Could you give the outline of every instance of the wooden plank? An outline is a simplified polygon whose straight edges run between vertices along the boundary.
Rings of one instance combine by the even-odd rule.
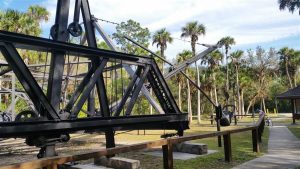
[[[225,135],[229,133],[231,134],[243,132],[248,131],[250,131],[257,128],[256,126],[250,126],[252,127],[247,127],[243,128],[235,129],[224,131],[215,132],[203,134],[193,135],[174,138],[169,138],[173,144],[175,144],[187,141],[200,139],[219,136]]]
[[[252,126],[250,127],[241,128],[232,130],[228,131],[232,134],[239,133],[247,131],[250,131],[257,128],[256,126]]]
[[[201,139],[205,138],[214,137],[221,135],[226,132],[224,131],[220,132],[216,132],[204,134],[197,135],[193,135],[180,137],[169,138],[169,139],[173,145],[174,144],[175,144],[187,141]]]

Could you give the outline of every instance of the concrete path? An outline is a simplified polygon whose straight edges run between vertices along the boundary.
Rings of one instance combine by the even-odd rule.
[[[274,127],[270,127],[270,133],[268,145],[268,152],[267,154],[263,156],[247,162],[236,167],[233,168],[236,169],[293,169],[298,166],[300,166],[300,140],[293,135],[286,126],[272,126]]]

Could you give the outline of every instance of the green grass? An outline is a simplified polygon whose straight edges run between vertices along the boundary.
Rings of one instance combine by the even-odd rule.
[[[300,139],[300,125],[290,125],[292,126],[288,126],[288,128],[294,135]]]
[[[232,142],[232,148],[233,162],[229,163],[225,162],[224,159],[224,154],[223,147],[219,148],[217,145],[217,138],[213,138],[203,139],[195,141],[193,142],[205,143],[208,145],[209,149],[218,150],[218,152],[216,153],[194,159],[188,160],[175,160],[174,167],[180,169],[193,169],[200,168],[198,169],[211,168],[218,168],[223,169],[232,168],[232,167],[237,165],[255,158],[259,156],[263,155],[263,153],[267,151],[267,149],[268,129],[266,128],[263,138],[263,142],[261,146],[262,150],[262,153],[254,153],[252,152],[252,148],[251,131],[249,132],[240,133],[234,134],[231,136]]]
[[[251,131],[241,133],[231,134],[232,150],[233,160],[230,164],[224,161],[224,154],[223,147],[219,148],[217,145],[217,137],[198,140],[195,140],[192,142],[205,143],[208,145],[208,149],[212,150],[216,150],[219,152],[189,160],[174,160],[174,168],[179,169],[191,169],[214,168],[227,169],[245,162],[260,156],[267,152],[267,146],[269,131],[266,127],[263,136],[263,142],[261,145],[261,153],[256,153],[252,152],[252,140]],[[121,154],[121,156],[140,160],[141,162],[142,168],[157,169],[163,168],[163,162],[161,157],[156,157],[148,155],[143,154],[140,152],[130,152],[132,153]],[[136,137],[136,130],[135,132],[124,134],[118,135],[118,139],[125,139],[129,140],[134,138],[140,140],[152,140],[159,137],[159,132],[163,131],[147,131],[146,134],[148,135],[140,135]],[[193,124],[190,129],[184,134],[187,135],[205,133],[209,132],[216,131],[215,127],[207,124],[200,126]],[[222,130],[227,130],[235,128],[242,127],[242,126],[231,126],[222,128]]]

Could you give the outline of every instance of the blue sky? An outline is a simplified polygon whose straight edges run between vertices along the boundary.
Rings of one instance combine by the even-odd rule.
[[[259,45],[265,48],[274,47],[277,49],[286,46],[300,50],[300,17],[296,11],[293,15],[287,11],[279,11],[278,7],[277,0],[208,0],[153,0],[149,1],[141,0],[89,0],[92,13],[97,17],[116,22],[120,22],[132,19],[141,23],[143,27],[148,27],[152,33],[161,28],[165,27],[175,38],[179,38],[181,33],[181,29],[188,21],[197,21],[204,24],[207,30],[207,34],[199,39],[200,43],[214,44],[221,38],[225,36],[230,36],[234,37],[237,43],[233,48],[245,50],[250,48],[254,48]],[[55,16],[56,0],[2,0],[0,3],[0,9],[12,8],[25,11],[31,5],[38,4],[44,6],[50,11],[51,15],[50,22],[42,24],[44,37],[48,37],[49,30],[54,21]],[[174,40],[173,44],[169,44],[166,53],[168,59],[172,59],[178,53],[185,49],[190,49],[190,44],[179,40]],[[101,22],[99,22],[108,34],[112,34],[115,30],[113,25]],[[197,46],[197,52],[203,50],[201,46]],[[71,6],[74,7],[74,0],[71,0]],[[156,46],[150,46],[151,49],[156,50]],[[74,13],[70,11],[70,16]]]

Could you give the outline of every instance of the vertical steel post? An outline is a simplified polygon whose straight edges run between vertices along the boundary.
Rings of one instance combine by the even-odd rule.
[[[97,48],[97,44],[95,34],[94,28],[92,24],[92,19],[89,6],[88,0],[78,0],[76,1],[81,1],[81,10],[83,18],[84,26],[85,26],[85,30],[88,46],[92,47]],[[94,114],[95,112],[95,89],[93,89],[90,94],[89,98],[88,99],[88,111],[91,113],[89,114]],[[89,69],[93,67],[93,64],[95,68],[95,63],[97,59],[93,60],[90,61],[93,62],[88,65]]]
[[[81,0],[81,9],[86,32],[87,41],[89,46],[92,47],[97,48],[97,44],[95,34],[95,29],[93,25],[92,17],[90,11],[88,0]],[[107,117],[111,116],[108,104],[108,101],[105,87],[103,74],[101,74],[96,84],[97,86],[97,90],[101,108],[101,113],[102,111],[103,116]],[[106,140],[106,147],[108,148],[115,147],[114,130],[111,128],[105,132]],[[89,106],[90,111],[94,111],[95,107],[94,95],[90,95]],[[95,68],[100,64],[100,59],[96,59],[92,61],[92,67]],[[104,58],[102,62],[107,62],[108,60]]]
[[[64,53],[62,53],[52,52],[49,75],[47,94],[47,96],[55,110],[58,112],[60,108],[61,92],[63,76],[65,60],[64,57]],[[68,24],[69,10],[70,4],[70,0],[58,0],[57,7],[55,23],[51,30],[52,30],[51,34],[53,39],[59,41],[66,42],[68,39],[69,34],[67,30]],[[46,116],[42,114],[42,116],[44,116],[45,117]]]
[[[62,53],[52,52],[52,55],[50,64],[49,77],[47,91],[47,96],[56,112],[59,112],[60,106],[61,96],[61,92],[63,76],[65,60],[64,57],[64,53]],[[59,41],[65,42],[68,40],[68,36],[69,34],[67,30],[69,13],[70,1],[71,0],[58,0],[57,4],[56,13],[55,25],[52,27],[52,31],[51,34],[53,39]],[[46,148],[45,157],[55,156],[56,154],[55,149],[55,145],[46,145]],[[42,117],[47,118],[49,118],[49,115],[47,115],[42,112],[40,112]]]

